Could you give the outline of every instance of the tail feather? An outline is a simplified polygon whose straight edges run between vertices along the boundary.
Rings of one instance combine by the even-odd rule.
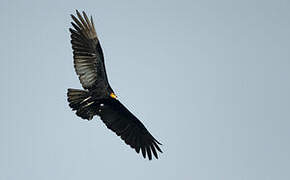
[[[91,120],[95,114],[93,106],[94,102],[88,91],[75,89],[68,89],[67,95],[68,99],[69,105],[72,109],[77,111],[76,114],[82,118],[85,119]]]

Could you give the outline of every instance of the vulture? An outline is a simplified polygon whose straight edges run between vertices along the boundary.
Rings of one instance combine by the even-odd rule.
[[[67,92],[67,99],[70,107],[74,111],[76,111],[76,115],[83,119],[90,120],[96,115],[103,121],[107,128],[114,132],[128,145],[138,153],[141,151],[144,158],[148,157],[151,161],[153,154],[156,159],[158,159],[158,152],[163,153],[159,145],[161,145],[146,128],[138,118],[129,111],[118,99],[110,85],[107,77],[104,60],[104,56],[99,39],[96,32],[92,16],[89,18],[84,11],[81,13],[76,9],[76,16],[71,14],[72,22],[71,21],[72,28],[69,28],[73,53],[73,58],[74,68],[77,75],[83,88],[82,90],[78,89],[69,88]]]

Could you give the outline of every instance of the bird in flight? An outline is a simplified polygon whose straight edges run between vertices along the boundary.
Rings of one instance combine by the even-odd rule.
[[[100,42],[97,36],[92,16],[89,19],[85,12],[82,12],[82,15],[76,10],[77,17],[71,14],[73,21],[71,23],[73,27],[69,29],[71,36],[71,41],[73,52],[74,67],[77,75],[84,90],[74,89],[69,88],[67,94],[69,105],[73,111],[76,111],[76,115],[84,119],[91,120],[95,115],[99,116],[106,126],[118,135],[124,142],[132,147],[138,153],[141,151],[144,158],[152,159],[152,153],[158,160],[158,155],[157,151],[162,152],[159,146],[160,144],[150,133],[145,127],[118,99],[110,85],[107,78],[103,54]]]

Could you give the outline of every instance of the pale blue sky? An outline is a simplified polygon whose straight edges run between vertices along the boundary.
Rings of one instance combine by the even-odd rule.
[[[2,0],[0,7],[1,30],[0,37],[1,64],[0,79],[2,83],[0,90],[0,143],[0,180],[50,180],[111,179],[142,180],[155,179],[174,180],[178,179],[215,180],[290,180],[290,148],[289,144],[290,130],[290,85],[289,81],[290,73],[290,20],[289,1],[276,0],[260,1],[255,0],[233,1],[226,0],[166,1],[74,1],[28,1]],[[70,15],[75,9],[84,10],[94,18],[96,29],[103,47],[108,75],[112,86],[121,101],[141,120],[155,137],[163,143],[160,159],[151,161],[145,160],[126,145],[96,117],[90,122],[82,120],[71,111],[66,100],[66,88],[81,88],[73,68],[72,53],[69,36]]]

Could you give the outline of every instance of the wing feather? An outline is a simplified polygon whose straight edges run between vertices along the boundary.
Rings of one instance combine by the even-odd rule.
[[[157,159],[158,157],[157,151],[162,152],[159,146],[158,147],[159,142],[154,138],[140,121],[124,106],[116,99],[111,98],[105,100],[102,102],[104,105],[100,107],[99,115],[107,127],[113,131],[125,141],[125,143],[129,145],[138,153],[141,151],[144,158],[148,157],[150,161],[152,158],[152,153]]]
[[[74,61],[74,67],[77,74],[82,85],[86,89],[90,89],[94,87],[94,85],[100,81],[106,81],[108,84],[105,68],[103,54],[102,49],[99,42],[92,19],[92,17],[90,21],[85,12],[82,12],[83,16],[76,10],[77,17],[71,14],[73,21],[71,23],[74,29],[70,28],[72,49],[73,49]]]

